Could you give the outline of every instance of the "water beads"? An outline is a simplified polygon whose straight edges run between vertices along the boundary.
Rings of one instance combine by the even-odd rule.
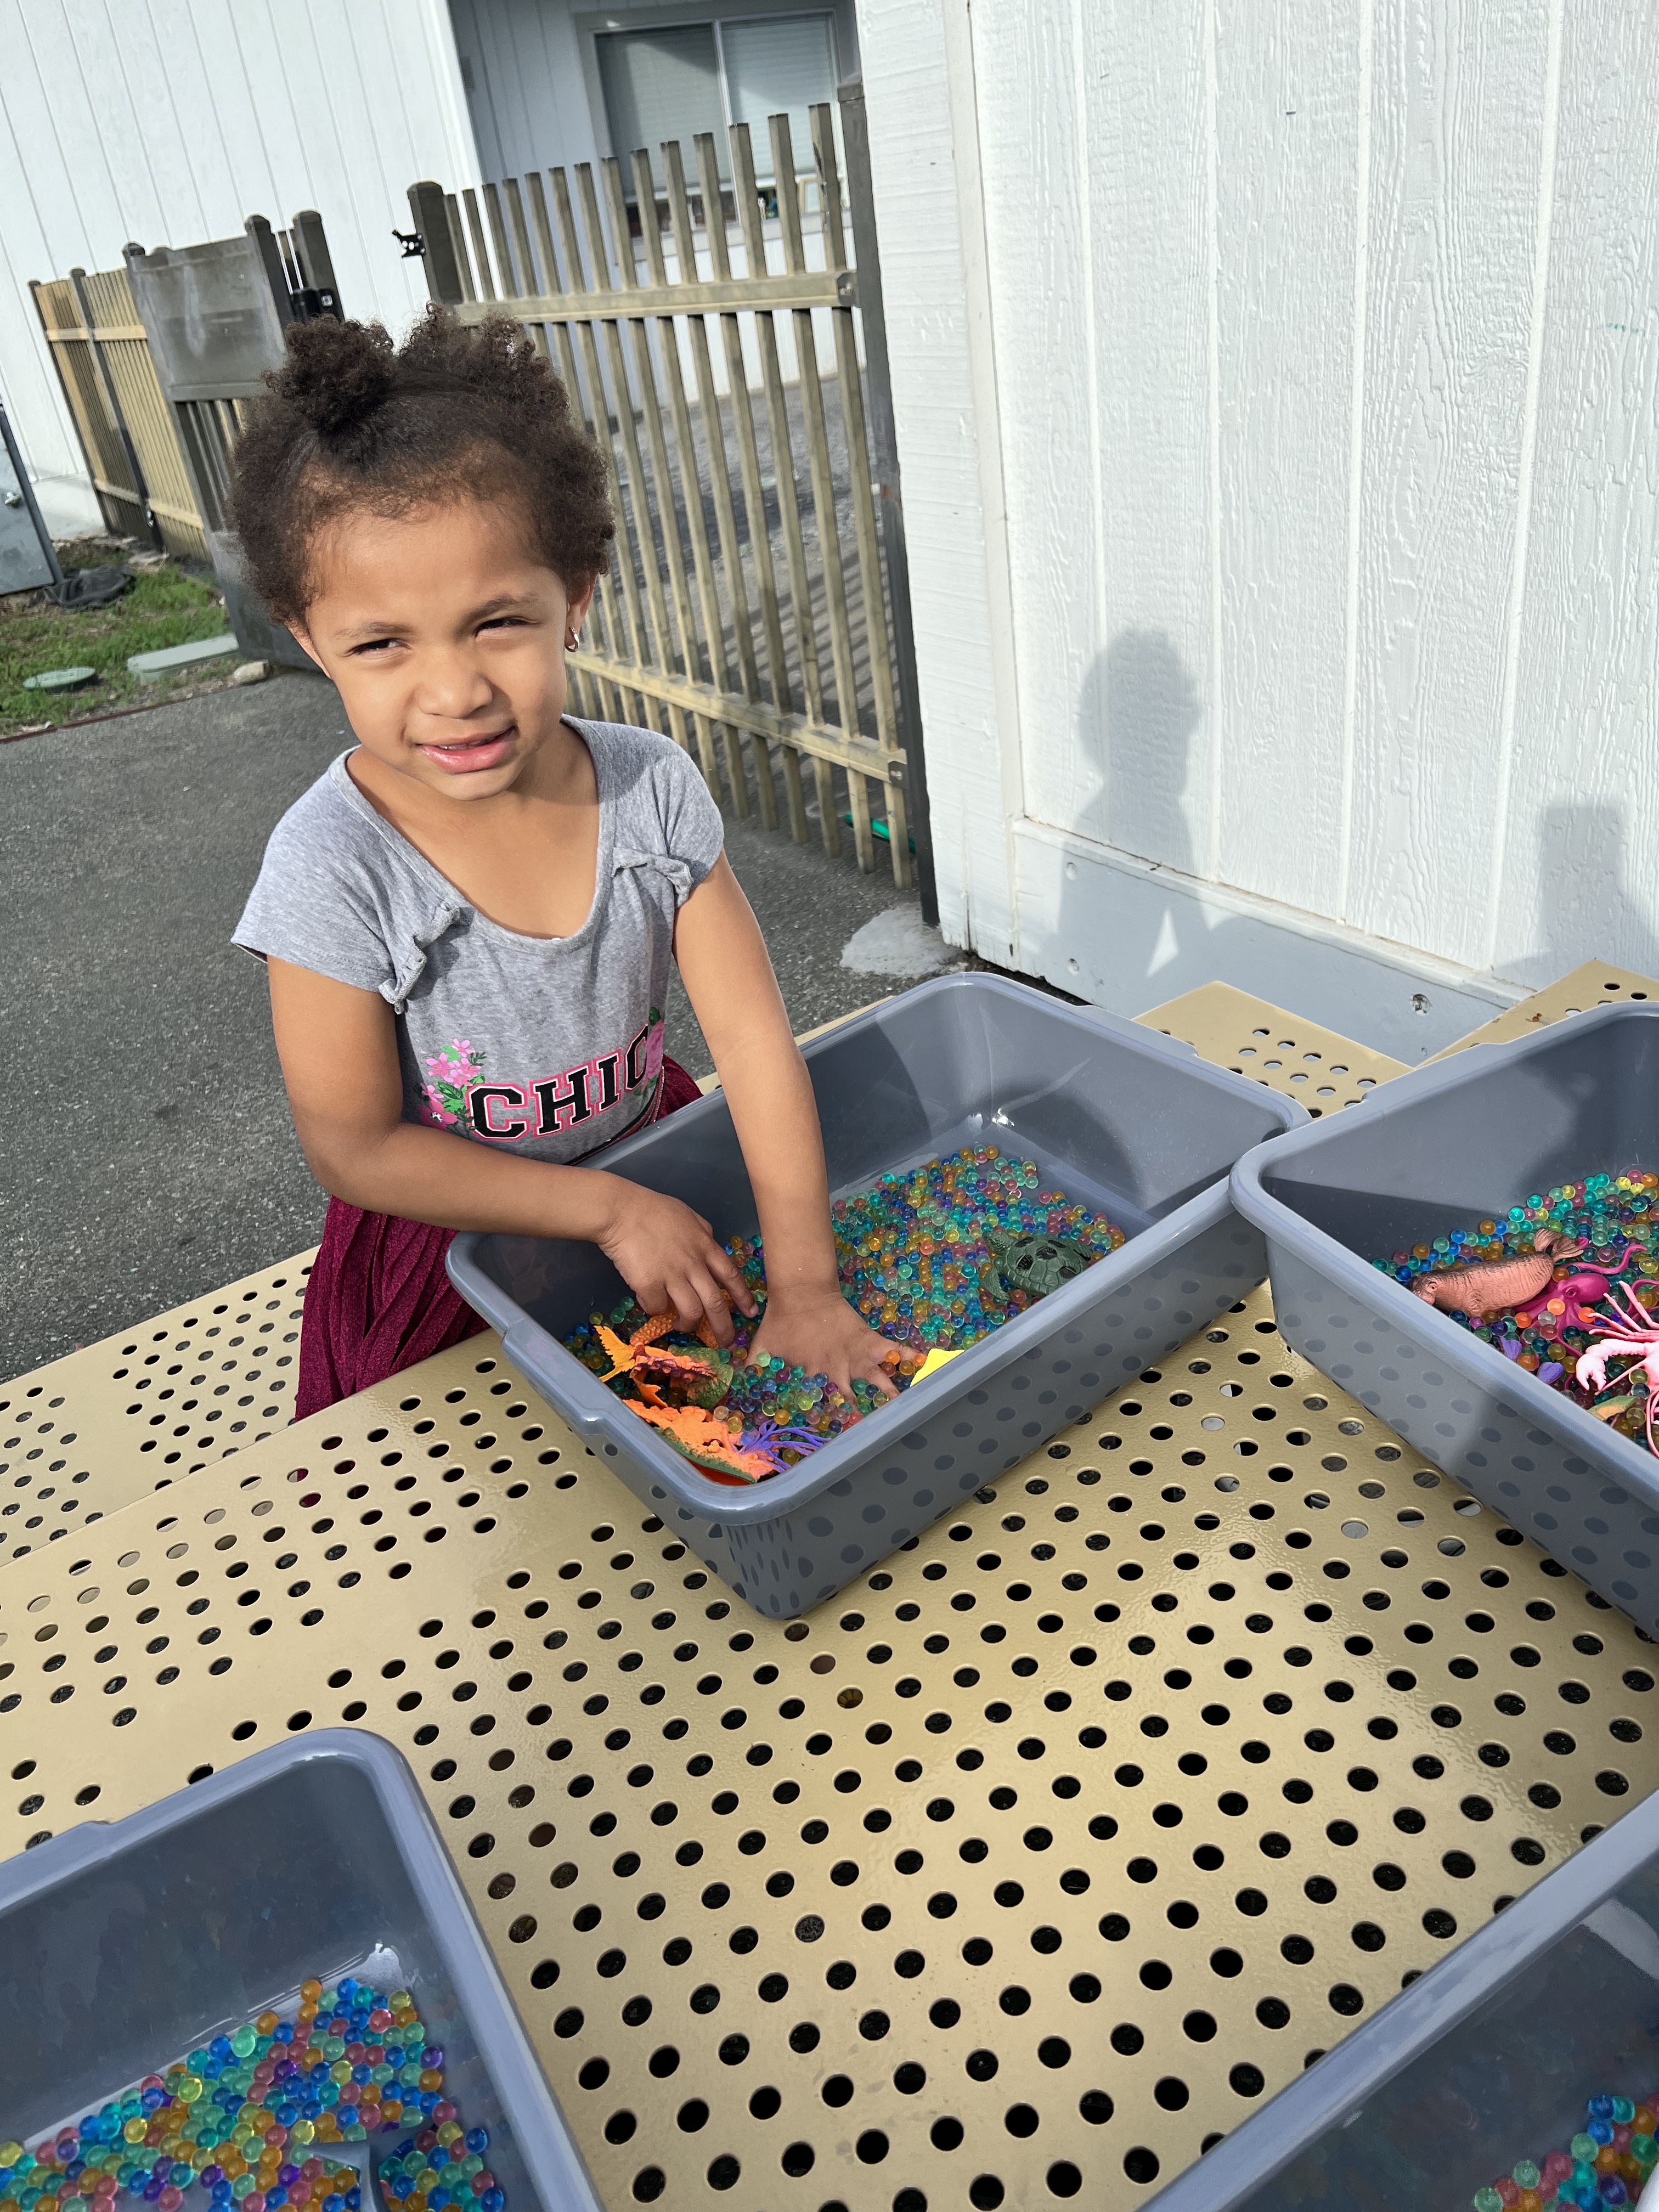
[[[887,1174],[832,1207],[839,1279],[845,1294],[870,1325],[896,1346],[888,1365],[901,1389],[908,1388],[928,1352],[968,1348],[1065,1278],[1122,1246],[1125,1232],[1057,1189],[1042,1189],[1036,1165],[985,1146]],[[850,1402],[826,1378],[762,1356],[750,1365],[744,1358],[759,1323],[734,1315],[737,1329],[729,1381],[711,1410],[707,1389],[696,1402],[726,1427],[736,1451],[769,1461],[768,1473],[790,1466],[884,1401],[872,1385],[855,1381]],[[567,1347],[636,1409],[652,1402],[630,1370],[622,1372],[599,1331],[626,1339],[644,1330],[647,1317],[631,1298],[607,1316],[598,1313],[565,1340]],[[735,1238],[727,1248],[764,1310],[764,1257],[761,1241]],[[711,1356],[686,1338],[667,1332],[656,1339],[660,1347],[713,1366]],[[641,1359],[639,1376],[670,1400],[692,1397]]]
[[[362,2212],[362,2197],[356,2167],[326,2157],[329,2145],[362,2142],[385,2130],[412,2130],[376,2170],[392,2212],[502,2212],[505,2198],[485,2165],[486,2131],[465,2130],[444,2088],[444,2051],[432,2044],[409,1991],[381,1992],[348,1976],[326,1987],[314,1978],[301,1984],[297,2014],[290,2022],[270,2009],[209,2043],[30,2150],[16,2141],[0,2142],[0,2212],[113,2212],[120,2193],[165,2212],[179,2212],[197,2183],[216,2212]]]
[[[1498,1215],[1455,1229],[1371,1263],[1408,1289],[1426,1277],[1534,1255],[1540,1236],[1559,1247],[1582,1246],[1571,1257],[1565,1250],[1540,1292],[1507,1310],[1477,1316],[1454,1310],[1449,1317],[1632,1440],[1644,1439],[1649,1383],[1637,1355],[1647,1347],[1637,1341],[1629,1345],[1630,1365],[1621,1369],[1622,1345],[1609,1354],[1618,1387],[1603,1392],[1578,1386],[1577,1364],[1595,1343],[1607,1340],[1611,1316],[1632,1297],[1639,1311],[1659,1310],[1659,1174],[1633,1168],[1624,1174],[1596,1173],[1530,1195]]]
[[[1544,2212],[1544,2208],[1579,2208],[1579,2212],[1598,2212],[1637,2203],[1659,2158],[1654,2128],[1659,2122],[1659,2094],[1640,2101],[1603,2094],[1588,2100],[1585,2124],[1565,2150],[1553,2150],[1540,2162],[1523,2158],[1505,2175],[1474,2192],[1472,2212]]]

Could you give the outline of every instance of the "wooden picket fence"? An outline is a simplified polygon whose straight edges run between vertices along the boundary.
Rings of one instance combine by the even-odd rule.
[[[170,409],[162,394],[125,267],[122,268],[32,283],[31,289],[84,451],[108,531],[117,536],[150,537],[176,556],[199,562],[208,557],[204,530]]]
[[[665,720],[733,810],[808,841],[812,811],[825,849],[840,851],[842,815],[849,816],[859,866],[873,870],[886,842],[895,881],[908,885],[913,872],[888,583],[872,473],[855,313],[860,295],[849,245],[830,107],[813,107],[806,210],[787,115],[770,118],[772,180],[758,185],[747,126],[731,128],[731,183],[722,186],[713,136],[696,138],[695,185],[677,142],[663,145],[664,202],[644,151],[631,157],[632,204],[618,161],[534,173],[453,196],[434,182],[410,187],[432,295],[471,323],[505,309],[526,327],[554,363],[607,459],[619,530],[611,573],[601,583],[580,649],[570,655],[579,711],[631,722]],[[814,214],[823,266],[808,264]]]

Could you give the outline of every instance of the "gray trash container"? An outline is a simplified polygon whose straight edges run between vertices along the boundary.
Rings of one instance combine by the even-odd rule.
[[[264,2009],[291,2007],[302,1980],[354,1972],[407,1988],[446,2055],[446,2086],[465,2124],[489,2130],[489,2163],[513,2212],[600,2212],[599,2202],[510,2002],[410,1769],[392,1746],[367,1731],[338,1729],[293,1737],[114,1823],[85,1822],[0,1865],[0,2080],[4,2085],[3,2129],[30,2142]],[[389,2150],[407,2130],[377,2131],[373,2142]]]
[[[1528,2156],[1540,2163],[1583,2128],[1587,2099],[1601,2093],[1641,2099],[1659,2088],[1659,1796],[1649,1799],[1452,1952],[1151,2201],[1158,2212],[1464,2212],[1475,2191]]]
[[[872,1010],[805,1048],[824,1135],[831,1191],[844,1195],[890,1170],[986,1144],[1039,1164],[1046,1182],[1106,1214],[1128,1234],[1123,1247],[964,1352],[944,1370],[780,1475],[744,1490],[711,1483],[564,1349],[559,1340],[625,1294],[622,1280],[594,1245],[500,1235],[457,1237],[448,1262],[456,1288],[503,1334],[507,1355],[651,1508],[757,1610],[787,1617],[820,1602],[1183,1341],[1260,1282],[1266,1266],[1261,1237],[1231,1211],[1224,1177],[1240,1152],[1307,1117],[1294,1102],[1198,1060],[1192,1048],[1138,1024],[982,974],[941,978]],[[693,1204],[726,1238],[755,1231],[756,1208],[726,1100],[717,1093],[603,1155],[603,1167]]]
[[[1659,1165],[1659,1007],[1624,1003],[1599,1009],[1507,1045],[1479,1047],[1389,1083],[1347,1115],[1291,1133],[1240,1162],[1231,1178],[1235,1206],[1265,1232],[1279,1328],[1291,1346],[1650,1632],[1659,1635],[1659,1461],[1370,1265],[1373,1259],[1501,1212],[1530,1194],[1593,1172]]]

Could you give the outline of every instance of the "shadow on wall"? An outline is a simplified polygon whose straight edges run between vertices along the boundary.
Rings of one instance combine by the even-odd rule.
[[[1320,981],[1311,969],[1324,967],[1311,942],[1300,956],[1281,925],[1209,908],[1186,885],[1160,883],[1159,867],[1194,878],[1200,872],[1183,799],[1193,743],[1206,710],[1191,672],[1165,631],[1121,631],[1095,663],[1081,690],[1077,743],[1080,767],[1096,787],[1078,806],[1079,831],[1153,865],[1148,876],[1066,866],[1054,922],[1069,971],[1053,979],[1123,1012],[1138,1012],[1218,976],[1342,1028],[1346,984],[1334,967]],[[1518,949],[1499,954],[1496,970],[1509,981],[1535,989],[1596,958],[1659,977],[1658,883],[1645,881],[1627,848],[1636,819],[1626,808],[1585,800],[1549,806],[1540,817],[1533,903],[1506,933]],[[1409,1060],[1437,1048],[1429,1019],[1419,1042],[1414,1021],[1387,1047]],[[1433,994],[1409,1002],[1415,1014],[1434,1016]],[[1317,1008],[1295,996],[1297,980],[1322,1001]]]
[[[1518,927],[1516,935],[1537,948],[1499,959],[1500,973],[1534,988],[1553,981],[1587,961],[1602,959],[1648,975],[1659,975],[1659,940],[1644,900],[1629,881],[1626,846],[1632,817],[1628,810],[1600,803],[1570,803],[1544,809],[1538,829],[1536,915],[1530,927]]]
[[[1078,746],[1080,761],[1097,778],[1097,789],[1077,810],[1079,831],[1116,849],[1189,877],[1198,872],[1194,841],[1182,798],[1188,781],[1192,742],[1206,711],[1191,672],[1168,632],[1131,629],[1115,635],[1089,672],[1079,698]],[[1233,917],[1205,914],[1186,891],[1160,892],[1158,878],[1118,880],[1103,932],[1098,873],[1086,893],[1072,888],[1078,879],[1074,865],[1067,867],[1057,917],[1058,940],[1072,957],[1072,974],[1055,979],[1120,1011],[1137,1012],[1229,971],[1224,943],[1240,927]]]
[[[1114,638],[1085,680],[1080,702],[1080,739],[1084,757],[1100,763],[1103,789],[1095,806],[1106,842],[1119,848],[1188,873],[1195,872],[1191,835],[1182,800],[1192,738],[1205,711],[1190,672],[1170,635],[1161,631],[1127,630]]]

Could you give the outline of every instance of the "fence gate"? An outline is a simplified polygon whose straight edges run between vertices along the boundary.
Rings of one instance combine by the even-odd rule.
[[[694,180],[677,141],[621,162],[552,169],[453,195],[429,181],[410,189],[431,295],[469,323],[508,311],[549,355],[606,457],[618,530],[611,574],[601,581],[581,649],[569,655],[580,710],[606,719],[666,723],[734,810],[807,842],[813,814],[825,849],[839,853],[845,817],[861,868],[874,868],[885,842],[896,883],[910,883],[914,834],[927,907],[933,887],[908,658],[908,596],[902,589],[896,472],[884,456],[879,514],[866,428],[866,380],[885,356],[854,316],[878,319],[872,246],[860,272],[849,252],[831,108],[811,110],[811,153],[799,170],[787,115],[769,118],[769,174],[758,178],[747,126],[732,125],[725,174],[713,135],[696,138]]]
[[[181,451],[155,374],[125,269],[89,273],[77,267],[64,277],[32,283],[30,289],[79,435],[106,529],[115,537],[147,536],[157,548],[198,562],[207,557],[207,545]]]
[[[209,554],[242,649],[307,669],[313,665],[285,629],[275,623],[245,583],[239,545],[226,520],[230,453],[240,430],[243,404],[261,392],[264,373],[282,365],[289,324],[340,312],[321,217],[310,210],[295,216],[291,232],[277,234],[263,216],[248,217],[243,235],[182,248],[125,248],[126,271],[161,394],[170,411]]]

